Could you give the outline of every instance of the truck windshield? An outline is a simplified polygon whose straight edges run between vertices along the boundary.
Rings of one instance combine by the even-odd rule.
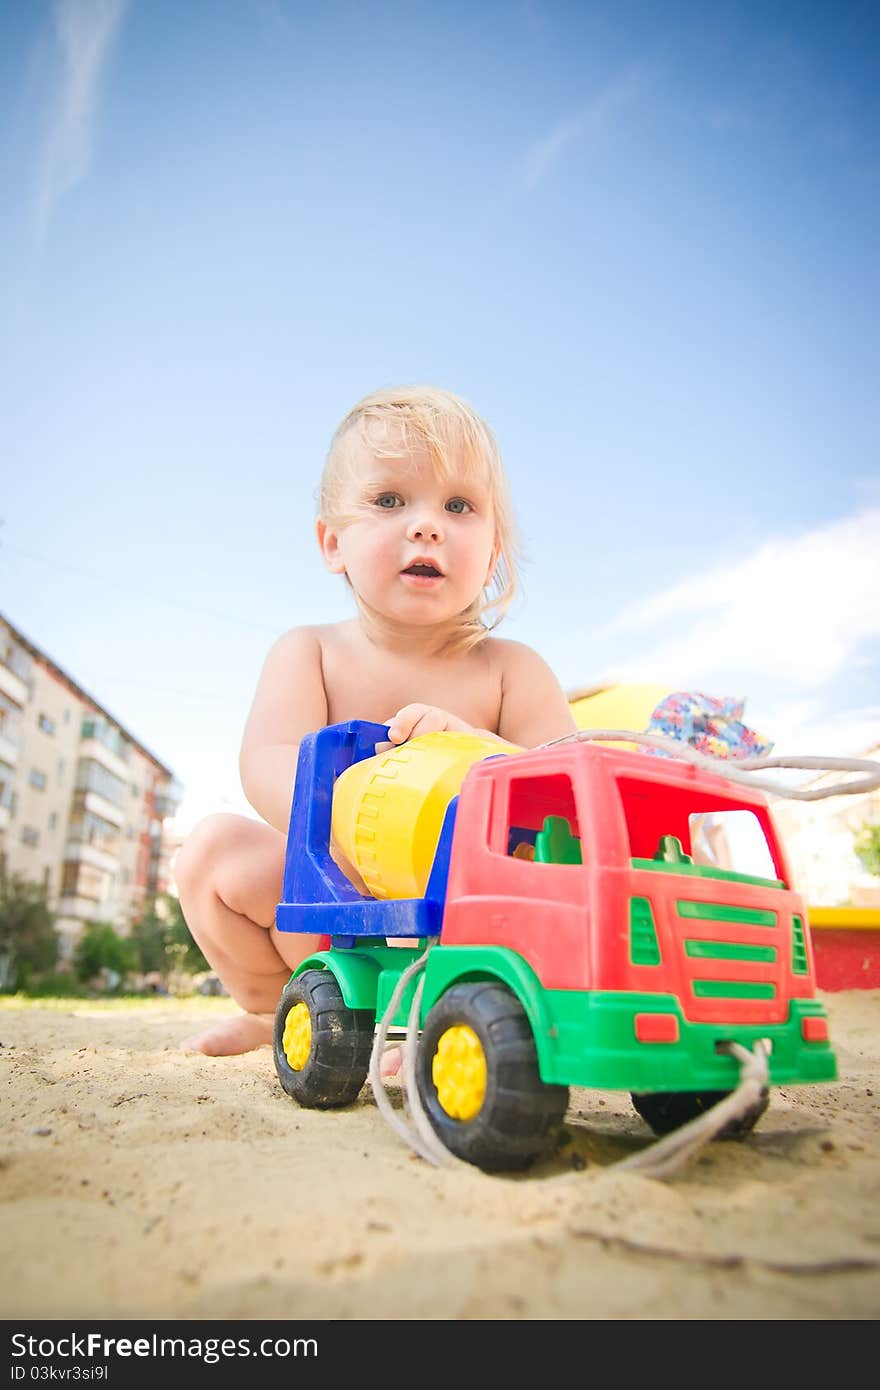
[[[742,874],[772,879],[776,877],[775,867],[766,836],[755,814],[748,810],[721,811],[689,815],[693,859],[695,864],[709,866]]]
[[[711,877],[737,879],[785,888],[780,856],[772,825],[765,810],[757,811],[717,796],[680,787],[660,787],[655,783],[623,777],[618,781],[630,843],[630,854],[634,866]]]

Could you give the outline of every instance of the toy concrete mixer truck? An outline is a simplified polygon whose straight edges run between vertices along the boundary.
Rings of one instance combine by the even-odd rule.
[[[570,1086],[627,1090],[640,1114],[658,1135],[680,1126],[736,1088],[739,1068],[727,1048],[768,1040],[770,1085],[831,1080],[837,1075],[824,1009],[816,995],[808,923],[762,793],[682,761],[587,741],[528,751],[462,734],[431,734],[376,755],[387,727],[355,721],[309,735],[300,748],[277,929],[321,934],[331,943],[302,962],[285,988],[276,1014],[274,1056],[281,1084],[302,1106],[331,1107],[351,1103],[366,1080],[377,1019],[383,1018],[403,969],[427,949],[416,1065],[419,1096],[434,1129],[449,1151],[487,1171],[519,1170],[553,1150],[565,1117]],[[744,872],[701,850],[706,828],[744,814],[761,846],[767,868]],[[738,1135],[749,1131],[766,1107],[766,1098],[735,1123]],[[408,987],[392,1022],[405,1028],[413,990]]]

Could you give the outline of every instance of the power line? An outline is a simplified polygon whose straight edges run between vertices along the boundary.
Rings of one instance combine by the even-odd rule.
[[[183,602],[136,588],[119,582],[117,578],[100,574],[26,550],[16,545],[5,543],[0,548],[53,569],[75,574],[101,584],[111,586],[113,590],[129,593],[148,603],[154,603],[199,616],[276,635],[280,632],[280,628]]]
[[[98,672],[94,674],[94,680],[112,684],[132,686],[145,693],[167,695],[181,699],[219,704],[231,709],[240,707],[225,696],[216,692],[200,692],[147,684],[137,678],[131,678]]]

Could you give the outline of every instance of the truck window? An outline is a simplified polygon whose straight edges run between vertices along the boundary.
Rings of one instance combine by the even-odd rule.
[[[755,814],[748,810],[722,810],[690,815],[689,820],[694,863],[752,876],[775,878],[775,869],[765,834]]]
[[[618,779],[633,865],[682,874],[755,880],[768,885],[784,887],[769,818],[736,804],[736,799],[671,785],[659,794],[657,785],[626,777]]]
[[[572,834],[568,819],[560,816],[546,816],[542,830],[536,837],[535,852],[535,861],[541,863],[568,864],[582,864],[580,839]]]
[[[510,779],[507,824],[507,854],[519,859],[526,859],[539,864],[580,864],[582,859],[573,788],[570,778],[563,773],[529,778],[515,777]]]

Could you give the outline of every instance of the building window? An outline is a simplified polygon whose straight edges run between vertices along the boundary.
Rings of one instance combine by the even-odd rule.
[[[131,745],[129,741],[118,727],[99,717],[95,716],[84,719],[81,728],[81,736],[83,740],[93,739],[100,742],[123,761],[129,761]]]
[[[86,844],[109,854],[114,854],[118,851],[119,833],[116,826],[91,812],[77,809],[71,817],[69,827],[69,838],[73,842]]]
[[[7,634],[4,640],[0,640],[0,660],[16,675],[30,687],[32,678],[32,661],[28,654]]]
[[[38,717],[38,726],[40,730],[49,735],[54,735],[55,729],[55,724],[53,720],[44,713],[40,713]]]
[[[4,692],[0,691],[0,734],[7,739],[16,747],[20,747],[21,741],[20,729],[21,725],[20,711],[14,703]]]
[[[45,773],[37,769],[31,769],[29,776],[29,782],[32,787],[39,790],[45,790],[47,783],[47,778]]]
[[[66,862],[63,868],[62,896],[86,898],[96,903],[106,901],[111,882],[106,874],[89,865]]]
[[[48,895],[51,885],[51,868],[47,865],[43,870],[43,888]]]
[[[58,813],[53,811],[49,816],[48,827],[50,831],[54,831],[56,829],[58,820]]]
[[[64,779],[66,768],[65,760],[63,758],[58,760],[56,774],[58,783],[61,783]]]
[[[27,826],[22,827],[21,838],[23,843],[30,846],[36,846],[39,842],[39,833],[37,829]]]
[[[125,783],[101,765],[90,759],[81,759],[78,768],[76,782],[77,789],[85,791],[93,791],[118,807],[124,806],[125,800]]]

